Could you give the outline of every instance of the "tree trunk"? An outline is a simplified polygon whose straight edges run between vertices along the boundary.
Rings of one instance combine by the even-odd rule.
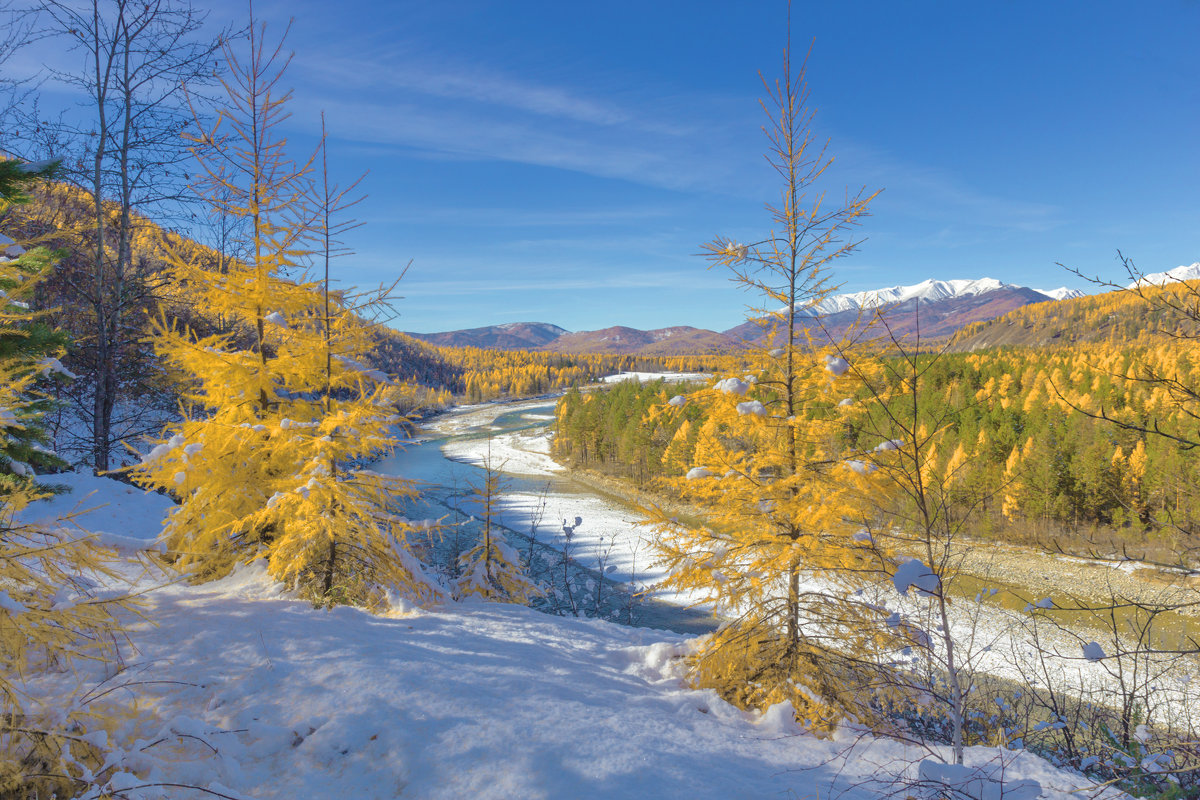
[[[336,540],[331,540],[330,543],[323,583],[323,596],[327,602],[332,590],[336,561]]]

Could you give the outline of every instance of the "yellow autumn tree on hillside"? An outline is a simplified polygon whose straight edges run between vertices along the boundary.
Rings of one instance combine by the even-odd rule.
[[[189,286],[198,303],[239,323],[229,332],[202,335],[159,322],[154,342],[160,357],[186,381],[184,417],[132,472],[142,484],[168,489],[182,501],[166,521],[165,542],[182,567],[201,577],[221,574],[236,562],[265,557],[270,573],[287,584],[304,587],[317,603],[352,601],[370,605],[393,589],[421,602],[441,594],[407,544],[412,528],[391,506],[413,491],[409,483],[353,467],[369,456],[394,448],[396,418],[386,400],[390,379],[362,361],[374,341],[347,292],[330,291],[328,283],[297,278],[306,240],[324,239],[329,254],[330,206],[312,207],[308,164],[289,161],[280,129],[290,94],[277,88],[289,57],[264,41],[265,27],[251,22],[245,59],[225,43],[229,77],[224,83],[228,99],[216,128],[202,137],[198,154],[207,177],[204,187],[214,209],[245,221],[250,257],[218,271],[174,257],[173,280]]]
[[[709,527],[687,527],[657,512],[658,550],[669,575],[662,585],[713,605],[731,621],[710,637],[695,659],[695,680],[750,708],[790,700],[800,720],[821,729],[866,699],[850,690],[828,663],[844,654],[881,649],[887,631],[872,608],[857,602],[843,579],[862,566],[863,521],[851,502],[872,478],[867,463],[848,456],[854,449],[840,438],[846,415],[858,413],[850,399],[856,391],[843,350],[796,329],[798,317],[833,289],[827,284],[828,266],[857,246],[851,236],[872,197],[860,192],[841,204],[827,205],[815,187],[831,160],[814,140],[803,65],[794,72],[786,49],[781,80],[766,85],[770,163],[784,181],[779,202],[770,208],[773,228],[766,238],[748,245],[722,236],[703,246],[711,265],[731,270],[734,280],[761,299],[751,316],[762,321],[766,336],[750,374],[725,378],[706,390],[688,395],[686,403],[704,403],[707,420],[698,432],[693,465],[674,485],[685,497],[708,507],[713,515]],[[661,408],[659,414],[683,413],[674,405]]]

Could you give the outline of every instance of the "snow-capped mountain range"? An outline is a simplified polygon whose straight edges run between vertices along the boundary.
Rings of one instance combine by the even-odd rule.
[[[1062,300],[1086,296],[1086,293],[1078,289],[1069,288],[1065,286],[1050,290],[1036,289],[1034,290],[1055,300]]]
[[[915,325],[918,315],[912,314],[914,301],[920,303],[920,335],[926,338],[948,337],[967,324],[994,319],[1024,305],[1082,297],[1087,293],[1074,288],[1033,289],[987,277],[976,279],[926,280],[919,283],[830,296],[809,308],[796,310],[797,324],[803,327],[819,326],[829,336],[857,323],[862,311],[891,306],[893,333],[909,333],[905,327],[909,320]],[[571,353],[620,353],[654,355],[731,351],[763,336],[763,326],[752,320],[725,331],[679,326],[646,331],[620,326],[574,333],[548,323],[511,323],[450,332],[410,335],[433,344],[501,349],[537,349]],[[1139,282],[1146,286],[1186,280],[1200,280],[1200,262],[1143,276]]]
[[[976,280],[962,279],[942,280],[928,279],[917,284],[906,286],[898,286],[847,294],[834,295],[798,313],[807,316],[825,316],[838,313],[898,304],[914,299],[933,302],[978,295],[1004,289],[1017,289],[1026,288],[985,277]],[[1052,290],[1033,290],[1052,299],[1059,300],[1084,295],[1079,290],[1063,287]]]
[[[1167,283],[1200,279],[1200,261],[1190,265],[1180,266],[1165,272],[1153,273],[1142,276],[1139,280],[1129,284],[1128,289],[1136,288],[1140,285],[1162,285]]]

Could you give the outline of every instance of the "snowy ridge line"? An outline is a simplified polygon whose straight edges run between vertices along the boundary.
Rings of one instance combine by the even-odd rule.
[[[915,299],[930,302],[980,295],[999,290],[1017,290],[1030,288],[986,277],[978,279],[960,279],[944,280],[928,279],[917,284],[891,287],[830,296],[811,306],[797,309],[796,315],[811,317],[870,309],[901,303]],[[1083,291],[1065,286],[1050,290],[1030,289],[1053,300],[1060,300],[1085,296]]]
[[[975,295],[1007,288],[1012,289],[1023,288],[986,277],[981,279],[969,280],[965,279],[943,280],[929,279],[913,285],[888,287],[879,289],[831,296],[812,306],[797,310],[798,315],[815,316],[867,309],[918,299],[933,301]]]
[[[1189,265],[1182,265],[1167,271],[1143,275],[1137,280],[1129,284],[1125,289],[1135,289],[1145,286],[1160,286],[1170,283],[1200,279],[1200,261]]]

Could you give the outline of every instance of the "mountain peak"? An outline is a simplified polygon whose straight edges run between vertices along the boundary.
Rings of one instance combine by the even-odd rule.
[[[1084,291],[1064,286],[1056,289],[1047,290],[1039,289],[1034,290],[1052,299],[1057,300],[1071,299],[1086,296]]]
[[[992,278],[985,277],[978,279],[955,279],[949,280],[927,279],[914,285],[896,286],[847,294],[833,295],[798,313],[805,316],[820,316],[896,304],[915,299],[935,301],[980,294],[1006,288],[1014,289],[1020,288]]]
[[[1168,283],[1200,279],[1200,261],[1189,265],[1179,266],[1168,271],[1144,275],[1138,280],[1128,285],[1126,289],[1132,289],[1148,285],[1163,285]]]

